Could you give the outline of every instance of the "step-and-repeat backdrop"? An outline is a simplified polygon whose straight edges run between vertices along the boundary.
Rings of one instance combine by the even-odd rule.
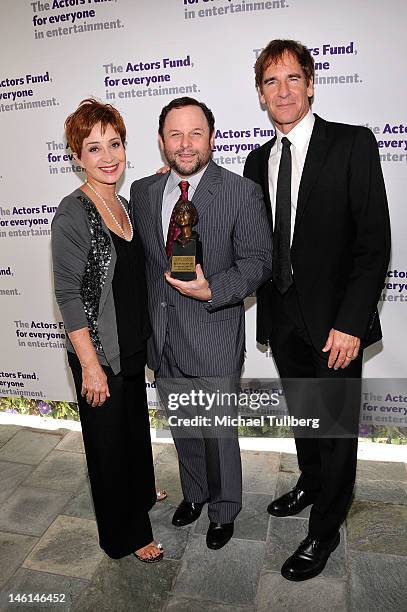
[[[407,256],[405,199],[407,158],[406,69],[407,46],[405,32],[407,6],[403,0],[387,3],[380,0],[273,0],[257,2],[238,0],[55,0],[43,1],[1,0],[0,120],[1,132],[0,201],[0,320],[1,339],[0,396],[74,401],[74,393],[66,363],[64,327],[53,297],[50,250],[50,223],[61,198],[78,186],[84,178],[64,140],[63,122],[83,98],[93,96],[114,104],[124,116],[128,130],[128,164],[119,192],[127,198],[132,180],[152,173],[163,164],[157,142],[157,121],[161,108],[172,98],[188,95],[205,101],[216,116],[215,162],[241,175],[247,153],[273,137],[273,129],[266,112],[260,106],[254,84],[253,64],[262,47],[272,38],[294,38],[309,46],[316,63],[314,111],[326,119],[368,126],[377,139],[390,204],[393,234],[392,256],[380,301],[384,340],[366,353],[364,375],[370,382],[362,398],[362,415],[365,422],[407,425],[407,392],[402,380],[406,373],[407,302]],[[247,357],[243,376],[249,379],[269,378],[276,374],[270,353],[255,344],[255,298],[247,299]],[[153,376],[147,373],[150,405],[156,405]]]

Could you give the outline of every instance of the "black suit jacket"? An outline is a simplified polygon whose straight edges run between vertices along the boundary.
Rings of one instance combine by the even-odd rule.
[[[376,140],[370,130],[364,127],[328,122],[315,115],[315,122],[301,178],[291,253],[293,273],[301,309],[308,332],[316,349],[321,350],[325,343],[331,327],[361,338],[364,347],[382,338],[377,306],[385,277],[390,253],[390,226],[386,195]],[[243,175],[262,185],[269,222],[272,227],[272,219],[268,175],[268,162],[271,149],[275,142],[275,138],[251,152],[246,161]],[[258,290],[257,319],[257,340],[267,344],[273,322],[271,316],[271,280]]]

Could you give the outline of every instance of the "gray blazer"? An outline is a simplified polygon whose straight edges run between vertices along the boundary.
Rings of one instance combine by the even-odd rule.
[[[271,276],[272,240],[261,189],[253,182],[220,167],[211,160],[192,198],[200,219],[195,227],[201,239],[203,248],[204,272],[212,292],[212,303],[206,303],[183,296],[165,281],[164,272],[169,269],[162,228],[162,198],[168,175],[153,175],[134,182],[131,188],[130,206],[133,210],[134,220],[143,243],[146,260],[146,270],[150,317],[153,333],[148,342],[148,366],[155,371],[159,368],[166,335],[178,367],[186,374],[193,376],[221,376],[233,374],[241,369],[244,357],[245,337],[244,298],[252,293]]]
[[[52,251],[55,295],[64,323],[66,331],[69,332],[88,327],[99,361],[103,365],[110,366],[116,375],[120,370],[120,357],[112,283],[116,259],[116,252],[108,229],[94,205],[80,189],[76,189],[73,193],[63,198],[52,221]],[[69,338],[66,339],[67,351],[75,352]],[[123,203],[127,206],[127,201],[121,198]]]

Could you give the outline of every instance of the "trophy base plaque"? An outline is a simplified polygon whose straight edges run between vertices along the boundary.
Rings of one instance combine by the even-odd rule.
[[[183,243],[177,240],[174,242],[173,249],[173,254],[171,260],[171,277],[180,280],[187,281],[196,280],[196,275],[195,268],[197,264],[202,264],[202,245],[200,241],[195,239],[191,239]]]

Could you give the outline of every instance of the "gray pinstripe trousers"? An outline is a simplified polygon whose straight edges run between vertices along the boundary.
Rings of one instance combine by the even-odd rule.
[[[178,367],[168,342],[166,341],[159,370],[155,374],[160,400],[167,414],[177,424],[170,426],[178,455],[180,476],[184,499],[189,502],[208,502],[208,514],[210,521],[218,523],[231,523],[241,510],[242,500],[242,485],[241,462],[237,428],[222,424],[224,418],[237,416],[237,406],[233,398],[239,391],[239,382],[240,372],[228,377],[193,377],[184,375]],[[174,398],[174,394],[187,394],[190,398],[193,392],[197,393],[214,395],[215,401],[209,411],[200,403],[194,406],[194,401],[173,410],[169,409],[169,399]],[[183,426],[184,419],[192,419],[204,416],[207,420],[202,423],[202,417],[198,424]]]

